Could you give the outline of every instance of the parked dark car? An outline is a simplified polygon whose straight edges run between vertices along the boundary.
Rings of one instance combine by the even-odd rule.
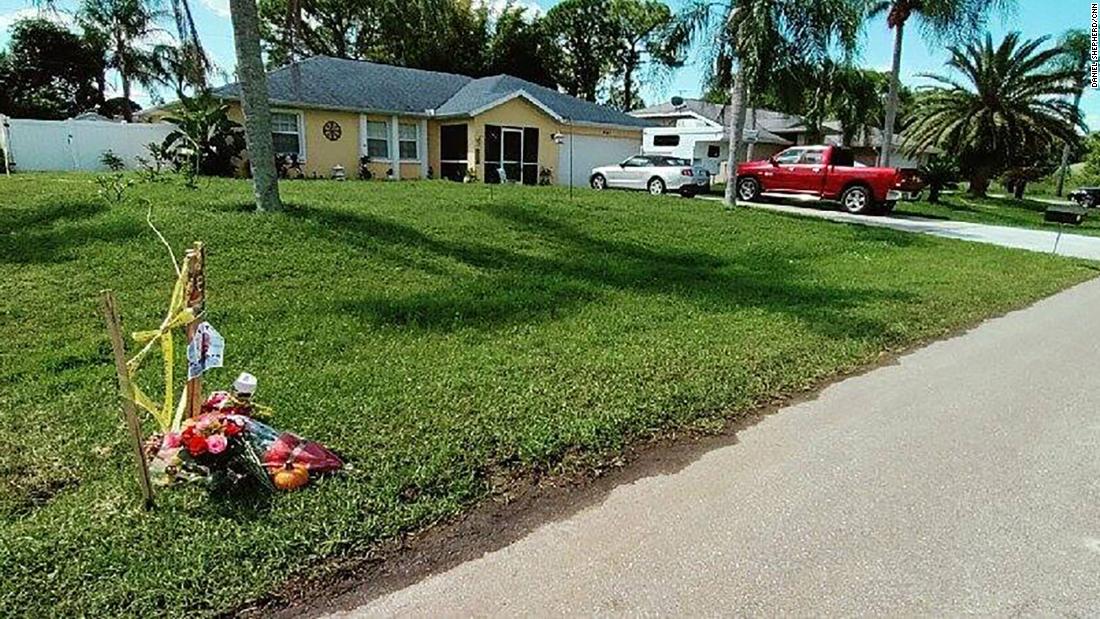
[[[1100,206],[1100,187],[1087,187],[1083,188],[1079,188],[1069,193],[1068,197],[1080,206],[1090,208]]]

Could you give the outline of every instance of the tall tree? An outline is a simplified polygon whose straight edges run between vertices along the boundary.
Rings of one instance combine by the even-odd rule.
[[[559,68],[557,80],[567,93],[591,101],[596,101],[600,81],[612,70],[619,50],[619,42],[616,24],[608,15],[608,0],[564,0],[548,11],[544,23],[559,50]]]
[[[78,20],[89,37],[98,40],[107,51],[107,67],[118,71],[122,88],[122,97],[127,101],[133,101],[132,90],[134,81],[150,88],[158,81],[164,71],[150,41],[153,36],[164,31],[154,23],[160,15],[141,0],[83,0],[78,13]],[[133,121],[132,105],[123,105],[123,115],[127,121]]]
[[[492,34],[488,42],[486,74],[508,74],[552,88],[557,87],[554,71],[555,50],[542,20],[535,16],[528,16],[529,12],[522,7],[506,7],[496,18],[492,25]]]
[[[614,63],[621,81],[620,108],[628,112],[637,100],[635,81],[637,72],[647,64],[657,67],[667,67],[676,63],[675,55],[664,45],[664,35],[672,20],[672,13],[666,4],[657,0],[611,0],[608,4],[609,15],[618,43]]]
[[[727,164],[728,174],[725,196],[726,205],[732,206],[737,182],[736,165],[743,141],[747,93],[760,91],[769,79],[775,76],[775,68],[788,58],[802,58],[812,62],[820,62],[838,48],[847,54],[855,49],[864,14],[862,0],[726,0],[717,4],[708,0],[693,0],[679,14],[668,35],[669,49],[684,53],[696,41],[716,42],[703,48],[712,60],[710,78],[725,71],[730,77],[730,111],[727,115],[729,148]]]
[[[33,18],[16,21],[11,29],[8,51],[0,53],[0,113],[15,117],[45,119],[63,119],[97,107],[103,102],[102,87],[105,69],[103,51],[96,44],[47,19]]]
[[[230,0],[230,10],[233,29],[241,100],[245,123],[245,138],[252,172],[254,192],[258,211],[273,211],[282,210],[283,206],[279,195],[278,180],[275,167],[269,94],[260,45],[260,24],[255,0]]]
[[[269,50],[269,60],[272,65],[283,65],[298,55],[324,55],[479,76],[486,71],[489,36],[488,8],[473,6],[469,0],[419,0],[399,3],[386,0],[260,0],[259,5],[263,38]]]
[[[1059,42],[1059,47],[1064,51],[1064,61],[1068,69],[1076,71],[1079,77],[1079,81],[1073,96],[1073,108],[1080,115],[1080,102],[1090,78],[1089,73],[1091,58],[1091,42],[1090,35],[1083,30],[1070,30],[1063,35]],[[1062,196],[1072,148],[1072,143],[1066,142],[1063,146],[1056,192],[1057,196]]]
[[[1047,37],[1022,41],[1018,32],[1008,34],[996,47],[988,33],[983,41],[948,47],[951,57],[946,66],[960,76],[924,75],[939,84],[920,92],[906,133],[905,150],[919,152],[931,147],[941,148],[956,157],[962,172],[970,179],[970,194],[984,197],[992,178],[1010,168],[1035,159],[1065,141],[1076,140],[1075,128],[1081,124],[1078,111],[1065,99],[1079,86],[1079,73],[1057,62],[1063,51],[1056,47],[1040,49]]]
[[[912,17],[919,17],[922,34],[933,41],[952,39],[959,41],[977,34],[983,27],[991,10],[998,8],[1005,10],[1014,4],[1014,0],[884,0],[875,2],[870,9],[870,16],[886,14],[888,27],[894,30],[894,37],[890,86],[888,91],[883,129],[883,144],[879,159],[880,165],[889,167],[898,109],[898,90],[900,86],[900,69],[905,27]]]

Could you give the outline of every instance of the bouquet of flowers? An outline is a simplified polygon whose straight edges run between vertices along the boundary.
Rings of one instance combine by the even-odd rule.
[[[337,471],[344,466],[340,457],[320,444],[274,428],[249,416],[255,409],[248,393],[244,398],[238,393],[216,392],[204,403],[201,415],[184,421],[179,431],[169,432],[156,444],[150,470],[158,484],[167,485],[182,481],[205,481],[217,484],[235,483],[250,477],[267,489],[294,490],[307,484],[313,475]]]

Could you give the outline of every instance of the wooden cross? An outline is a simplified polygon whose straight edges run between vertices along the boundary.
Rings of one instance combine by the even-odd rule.
[[[130,442],[136,457],[138,481],[143,495],[144,506],[147,510],[153,507],[153,494],[148,467],[144,452],[141,425],[133,399],[133,389],[127,366],[125,346],[117,304],[112,291],[103,290],[101,305],[107,330],[110,338],[122,402],[122,412],[130,437]]]
[[[191,248],[185,253],[185,263],[187,267],[187,285],[185,291],[186,306],[191,309],[196,318],[186,328],[188,346],[192,342],[198,327],[199,322],[198,317],[203,313],[205,306],[205,248],[203,243],[196,241]],[[203,402],[201,377],[196,377],[188,380],[185,388],[186,396],[185,413],[186,417],[197,417],[201,412],[201,407]]]

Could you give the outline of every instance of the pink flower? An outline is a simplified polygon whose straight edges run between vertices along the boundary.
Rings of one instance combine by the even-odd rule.
[[[227,446],[227,441],[225,436],[220,434],[216,434],[206,438],[207,448],[211,454],[218,454],[224,451]]]
[[[179,448],[181,444],[181,438],[179,433],[175,432],[168,432],[163,439],[162,448],[169,449]]]

